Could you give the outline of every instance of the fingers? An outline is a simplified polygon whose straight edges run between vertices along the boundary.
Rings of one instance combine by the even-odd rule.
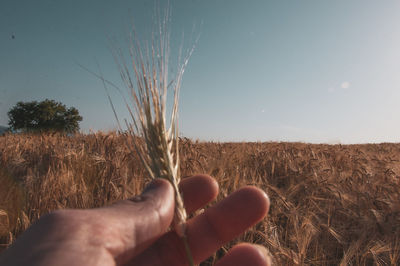
[[[174,213],[174,192],[172,187],[169,182],[163,179],[159,179],[152,182],[141,195],[128,200],[120,201],[113,205],[106,208],[98,209],[107,220],[107,224],[111,225],[107,231],[113,230],[113,234],[121,239],[117,242],[121,245],[107,248],[113,255],[118,258],[118,262],[122,263],[141,252],[154,242],[158,237],[167,231],[172,221]],[[181,182],[180,186],[184,199],[185,206],[189,213],[203,206],[216,197],[218,192],[218,184],[213,178],[203,175],[198,175],[192,177],[186,178]]]
[[[187,232],[188,240],[193,257],[196,263],[205,259],[215,252],[218,248],[238,235],[262,219],[267,214],[269,207],[269,200],[265,193],[259,189],[254,187],[246,187],[235,192],[227,198],[214,206],[208,209],[202,214],[189,221],[187,225]],[[149,248],[128,264],[130,265],[186,265],[187,259],[181,239],[173,232],[169,232],[162,237]]]
[[[252,226],[264,218],[268,212],[269,208],[269,200],[266,194],[261,190],[255,187],[246,187],[235,192],[230,196],[213,207],[209,208],[204,214],[195,218],[189,222],[187,232],[191,249],[196,261],[202,261],[212,254],[220,247],[224,244],[242,233],[248,228]]]
[[[205,175],[196,175],[191,177],[183,179],[179,186],[183,194],[184,202],[185,207],[188,214],[193,212],[202,207],[211,201],[215,199],[218,194],[218,183],[212,177]]]
[[[271,261],[267,251],[263,246],[247,244],[240,244],[235,246],[220,260],[218,262],[215,266],[241,266],[245,265],[260,266],[267,266],[271,265]]]

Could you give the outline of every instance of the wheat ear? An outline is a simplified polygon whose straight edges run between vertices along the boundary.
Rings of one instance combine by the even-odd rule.
[[[127,128],[137,152],[151,178],[163,178],[168,180],[172,185],[175,191],[175,213],[173,223],[174,230],[183,240],[190,265],[194,265],[186,235],[186,223],[187,215],[184,205],[183,198],[178,186],[180,179],[179,160],[178,109],[179,91],[181,84],[183,73],[194,47],[189,51],[183,61],[177,68],[177,73],[172,81],[169,81],[168,70],[170,48],[169,44],[170,36],[168,29],[168,12],[155,34],[153,32],[151,45],[146,45],[143,50],[133,31],[130,37],[130,55],[132,63],[134,82],[129,68],[120,50],[113,50],[116,58],[122,79],[129,90],[132,97],[132,104],[127,106],[131,116],[132,122],[126,121]],[[169,126],[167,129],[167,90],[172,90],[174,94]],[[177,62],[181,61],[180,55]]]

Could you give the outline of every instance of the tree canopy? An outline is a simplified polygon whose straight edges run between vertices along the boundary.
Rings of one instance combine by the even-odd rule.
[[[73,133],[79,131],[79,122],[83,120],[77,109],[73,107],[67,108],[64,104],[51,100],[47,99],[40,102],[36,101],[28,102],[19,102],[7,112],[9,119],[8,124],[12,131],[21,132],[56,132]]]

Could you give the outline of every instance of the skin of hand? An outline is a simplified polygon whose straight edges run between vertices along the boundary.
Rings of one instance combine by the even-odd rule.
[[[188,265],[185,251],[182,241],[173,231],[169,230],[174,214],[174,191],[169,181],[158,179],[150,183],[141,195],[131,199],[119,201],[112,205],[102,208],[82,210],[59,210],[44,216],[28,229],[5,251],[0,254],[0,265],[36,265],[40,266],[55,265],[85,265],[89,266],[134,265]],[[196,265],[206,259],[225,243],[231,240],[265,217],[269,209],[269,200],[266,194],[256,187],[248,186],[242,188],[187,222],[187,235],[190,248]],[[212,178],[205,175],[196,175],[182,180],[180,187],[188,213],[192,213],[216,198],[218,191],[218,183]],[[264,247],[250,244],[239,244],[232,248],[216,265],[220,266],[253,265],[270,265],[270,260]]]

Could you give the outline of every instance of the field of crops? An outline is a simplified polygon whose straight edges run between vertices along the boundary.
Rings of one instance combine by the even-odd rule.
[[[270,215],[242,236],[218,251],[207,263],[223,255],[230,246],[239,241],[248,241],[266,246],[270,251],[277,265],[398,265],[400,261],[400,144],[330,145],[322,145],[298,143],[222,143],[196,142],[186,139],[181,139],[181,176],[188,176],[198,173],[208,174],[216,178],[220,185],[220,199],[242,186],[251,184],[265,190],[271,199]],[[116,200],[129,197],[141,191],[148,178],[136,154],[126,147],[125,137],[114,133],[97,133],[70,137],[55,135],[9,135],[0,137],[0,250],[5,248],[36,219],[52,210],[63,208],[89,208],[106,205]]]

